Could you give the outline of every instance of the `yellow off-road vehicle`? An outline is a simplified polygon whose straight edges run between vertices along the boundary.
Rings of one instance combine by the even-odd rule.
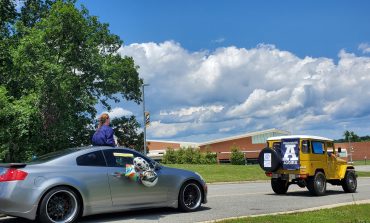
[[[266,175],[271,177],[271,185],[274,192],[278,194],[285,194],[290,184],[296,184],[301,187],[307,187],[310,193],[314,195],[320,196],[325,194],[327,182],[333,185],[342,186],[343,190],[348,193],[352,193],[356,191],[357,185],[357,176],[354,167],[338,156],[341,151],[334,147],[333,140],[323,137],[303,135],[292,135],[288,136],[271,137],[267,139],[267,147],[260,152],[258,160],[261,167],[265,171]]]

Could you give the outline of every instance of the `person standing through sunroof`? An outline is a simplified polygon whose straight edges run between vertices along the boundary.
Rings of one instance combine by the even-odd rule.
[[[108,114],[107,113],[103,113],[100,117],[98,127],[92,138],[92,142],[93,146],[110,146],[114,147],[116,146],[114,138],[114,132],[112,128],[110,126],[110,119]]]

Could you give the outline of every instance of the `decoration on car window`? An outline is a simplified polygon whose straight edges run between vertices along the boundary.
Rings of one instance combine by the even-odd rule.
[[[132,157],[133,159],[134,155],[130,153],[113,153],[114,156],[119,157]]]
[[[300,168],[299,155],[299,139],[297,138],[295,139],[283,139],[282,141],[281,152],[283,164],[283,169],[290,170],[296,170]]]
[[[140,184],[142,184],[147,187],[152,187],[156,185],[158,181],[158,177],[154,170],[144,158],[140,157],[136,157],[132,160],[133,164],[126,164],[125,168],[125,172],[124,176],[131,180]],[[114,153],[113,155],[117,157],[132,157],[133,159],[134,155],[133,154],[125,153]]]

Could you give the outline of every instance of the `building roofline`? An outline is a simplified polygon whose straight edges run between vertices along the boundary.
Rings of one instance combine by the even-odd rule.
[[[291,139],[298,138],[319,140],[329,141],[333,141],[335,140],[324,137],[311,135],[289,135],[287,136],[280,136],[270,137],[266,140],[273,140],[271,141],[276,140],[287,139]]]
[[[202,146],[212,144],[219,143],[232,140],[248,137],[257,135],[272,132],[277,132],[285,134],[291,134],[289,131],[281,130],[274,128],[270,129],[269,129],[261,131],[251,132],[235,136],[218,139],[205,142],[200,143],[197,145]]]
[[[199,143],[193,142],[176,141],[158,140],[152,140],[148,139],[145,141],[150,142],[154,142],[163,143],[167,143],[182,144],[190,144],[199,145]]]

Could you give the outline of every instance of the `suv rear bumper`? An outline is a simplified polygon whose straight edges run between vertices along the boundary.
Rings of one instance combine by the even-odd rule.
[[[271,177],[274,178],[280,178],[284,180],[288,180],[291,181],[289,180],[300,179],[304,179],[308,178],[308,175],[306,174],[284,174],[276,173],[272,173]]]

